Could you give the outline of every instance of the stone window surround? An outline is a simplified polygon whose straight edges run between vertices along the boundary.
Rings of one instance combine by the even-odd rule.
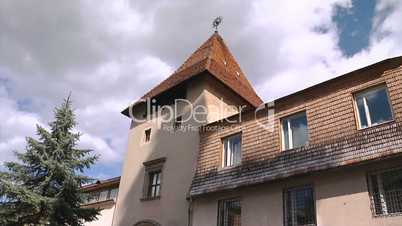
[[[166,157],[151,160],[143,163],[144,167],[144,174],[143,191],[143,195],[141,199],[139,200],[143,201],[147,201],[159,199],[161,198],[161,195],[154,197],[150,197],[148,193],[148,191],[150,183],[150,179],[149,177],[150,173],[154,172],[159,171],[161,172],[160,179],[160,193],[161,193],[163,185],[163,170],[164,164],[166,161]]]

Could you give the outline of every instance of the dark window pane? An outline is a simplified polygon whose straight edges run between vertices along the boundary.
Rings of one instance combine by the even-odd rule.
[[[231,146],[232,144],[231,150],[233,150],[233,164],[235,165],[240,163],[241,161],[241,139],[240,135],[235,135],[237,136],[232,137],[231,142]]]
[[[145,129],[145,142],[149,142],[151,138],[151,129],[147,129],[146,131]]]
[[[181,129],[182,125],[182,116],[180,116],[176,118],[174,124],[174,129],[177,130]]]
[[[388,97],[386,90],[383,88],[381,89],[377,89],[367,93],[366,97],[367,103],[370,113],[371,120],[372,124],[376,124],[391,120],[392,120],[392,116],[391,109],[389,104]]]
[[[313,191],[311,187],[305,187],[298,189],[294,189],[287,191],[285,199],[286,207],[285,218],[287,226],[310,225],[315,225],[315,207],[314,202]]]
[[[378,215],[383,214],[381,199],[381,198],[378,185],[377,175],[373,175],[370,177],[372,188],[372,194],[374,209],[376,214]]]
[[[291,124],[293,137],[293,148],[304,146],[307,142],[308,140],[308,136],[307,119],[305,113],[303,113],[296,117],[291,120]]]
[[[387,209],[388,213],[401,213],[402,211],[402,169],[397,170],[387,171],[381,174],[382,180],[385,199]]]
[[[363,96],[360,96],[356,98],[356,102],[358,110],[360,122],[360,127],[362,128],[366,128],[368,125],[367,119],[364,106]]]
[[[118,190],[119,189],[115,188],[111,190],[110,189],[109,198],[110,199],[116,199],[117,198]]]
[[[218,217],[219,215],[219,226],[241,226],[241,208],[240,201],[238,200],[224,200],[219,202]]]

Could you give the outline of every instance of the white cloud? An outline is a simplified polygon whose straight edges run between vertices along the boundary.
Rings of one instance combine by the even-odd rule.
[[[101,153],[100,159],[99,159],[101,163],[105,163],[106,162],[111,163],[115,162],[119,159],[118,152],[111,149],[109,144],[104,140],[98,137],[91,136],[90,134],[86,133],[85,133],[81,136],[80,141],[80,145],[79,143],[80,148],[89,149],[93,150],[97,153]]]
[[[39,120],[37,115],[32,113],[21,112],[17,110],[17,105],[14,101],[7,98],[6,94],[5,87],[0,84],[0,117],[2,121],[0,125],[0,155],[2,156],[0,159],[0,164],[6,161],[16,160],[13,151],[23,151],[25,146],[25,136],[33,136],[35,130],[36,124],[40,124]]]

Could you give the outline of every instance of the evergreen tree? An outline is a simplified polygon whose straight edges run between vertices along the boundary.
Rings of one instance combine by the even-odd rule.
[[[24,225],[80,226],[86,221],[92,221],[97,219],[98,209],[79,208],[86,196],[80,191],[80,186],[92,180],[82,174],[84,170],[89,168],[96,161],[98,156],[92,154],[90,150],[84,150],[75,148],[81,134],[73,132],[76,123],[69,96],[60,107],[55,109],[55,118],[53,122],[49,123],[50,131],[38,125],[37,130],[38,139],[27,137],[26,151],[22,153],[15,153],[19,161],[5,163],[6,171],[0,173],[0,224],[5,226]]]

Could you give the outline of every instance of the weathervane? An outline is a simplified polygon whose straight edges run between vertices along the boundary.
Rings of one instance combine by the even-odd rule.
[[[221,16],[217,16],[219,17],[215,18],[212,24],[212,25],[215,30],[216,33],[218,31],[218,27],[222,22],[223,18]]]

